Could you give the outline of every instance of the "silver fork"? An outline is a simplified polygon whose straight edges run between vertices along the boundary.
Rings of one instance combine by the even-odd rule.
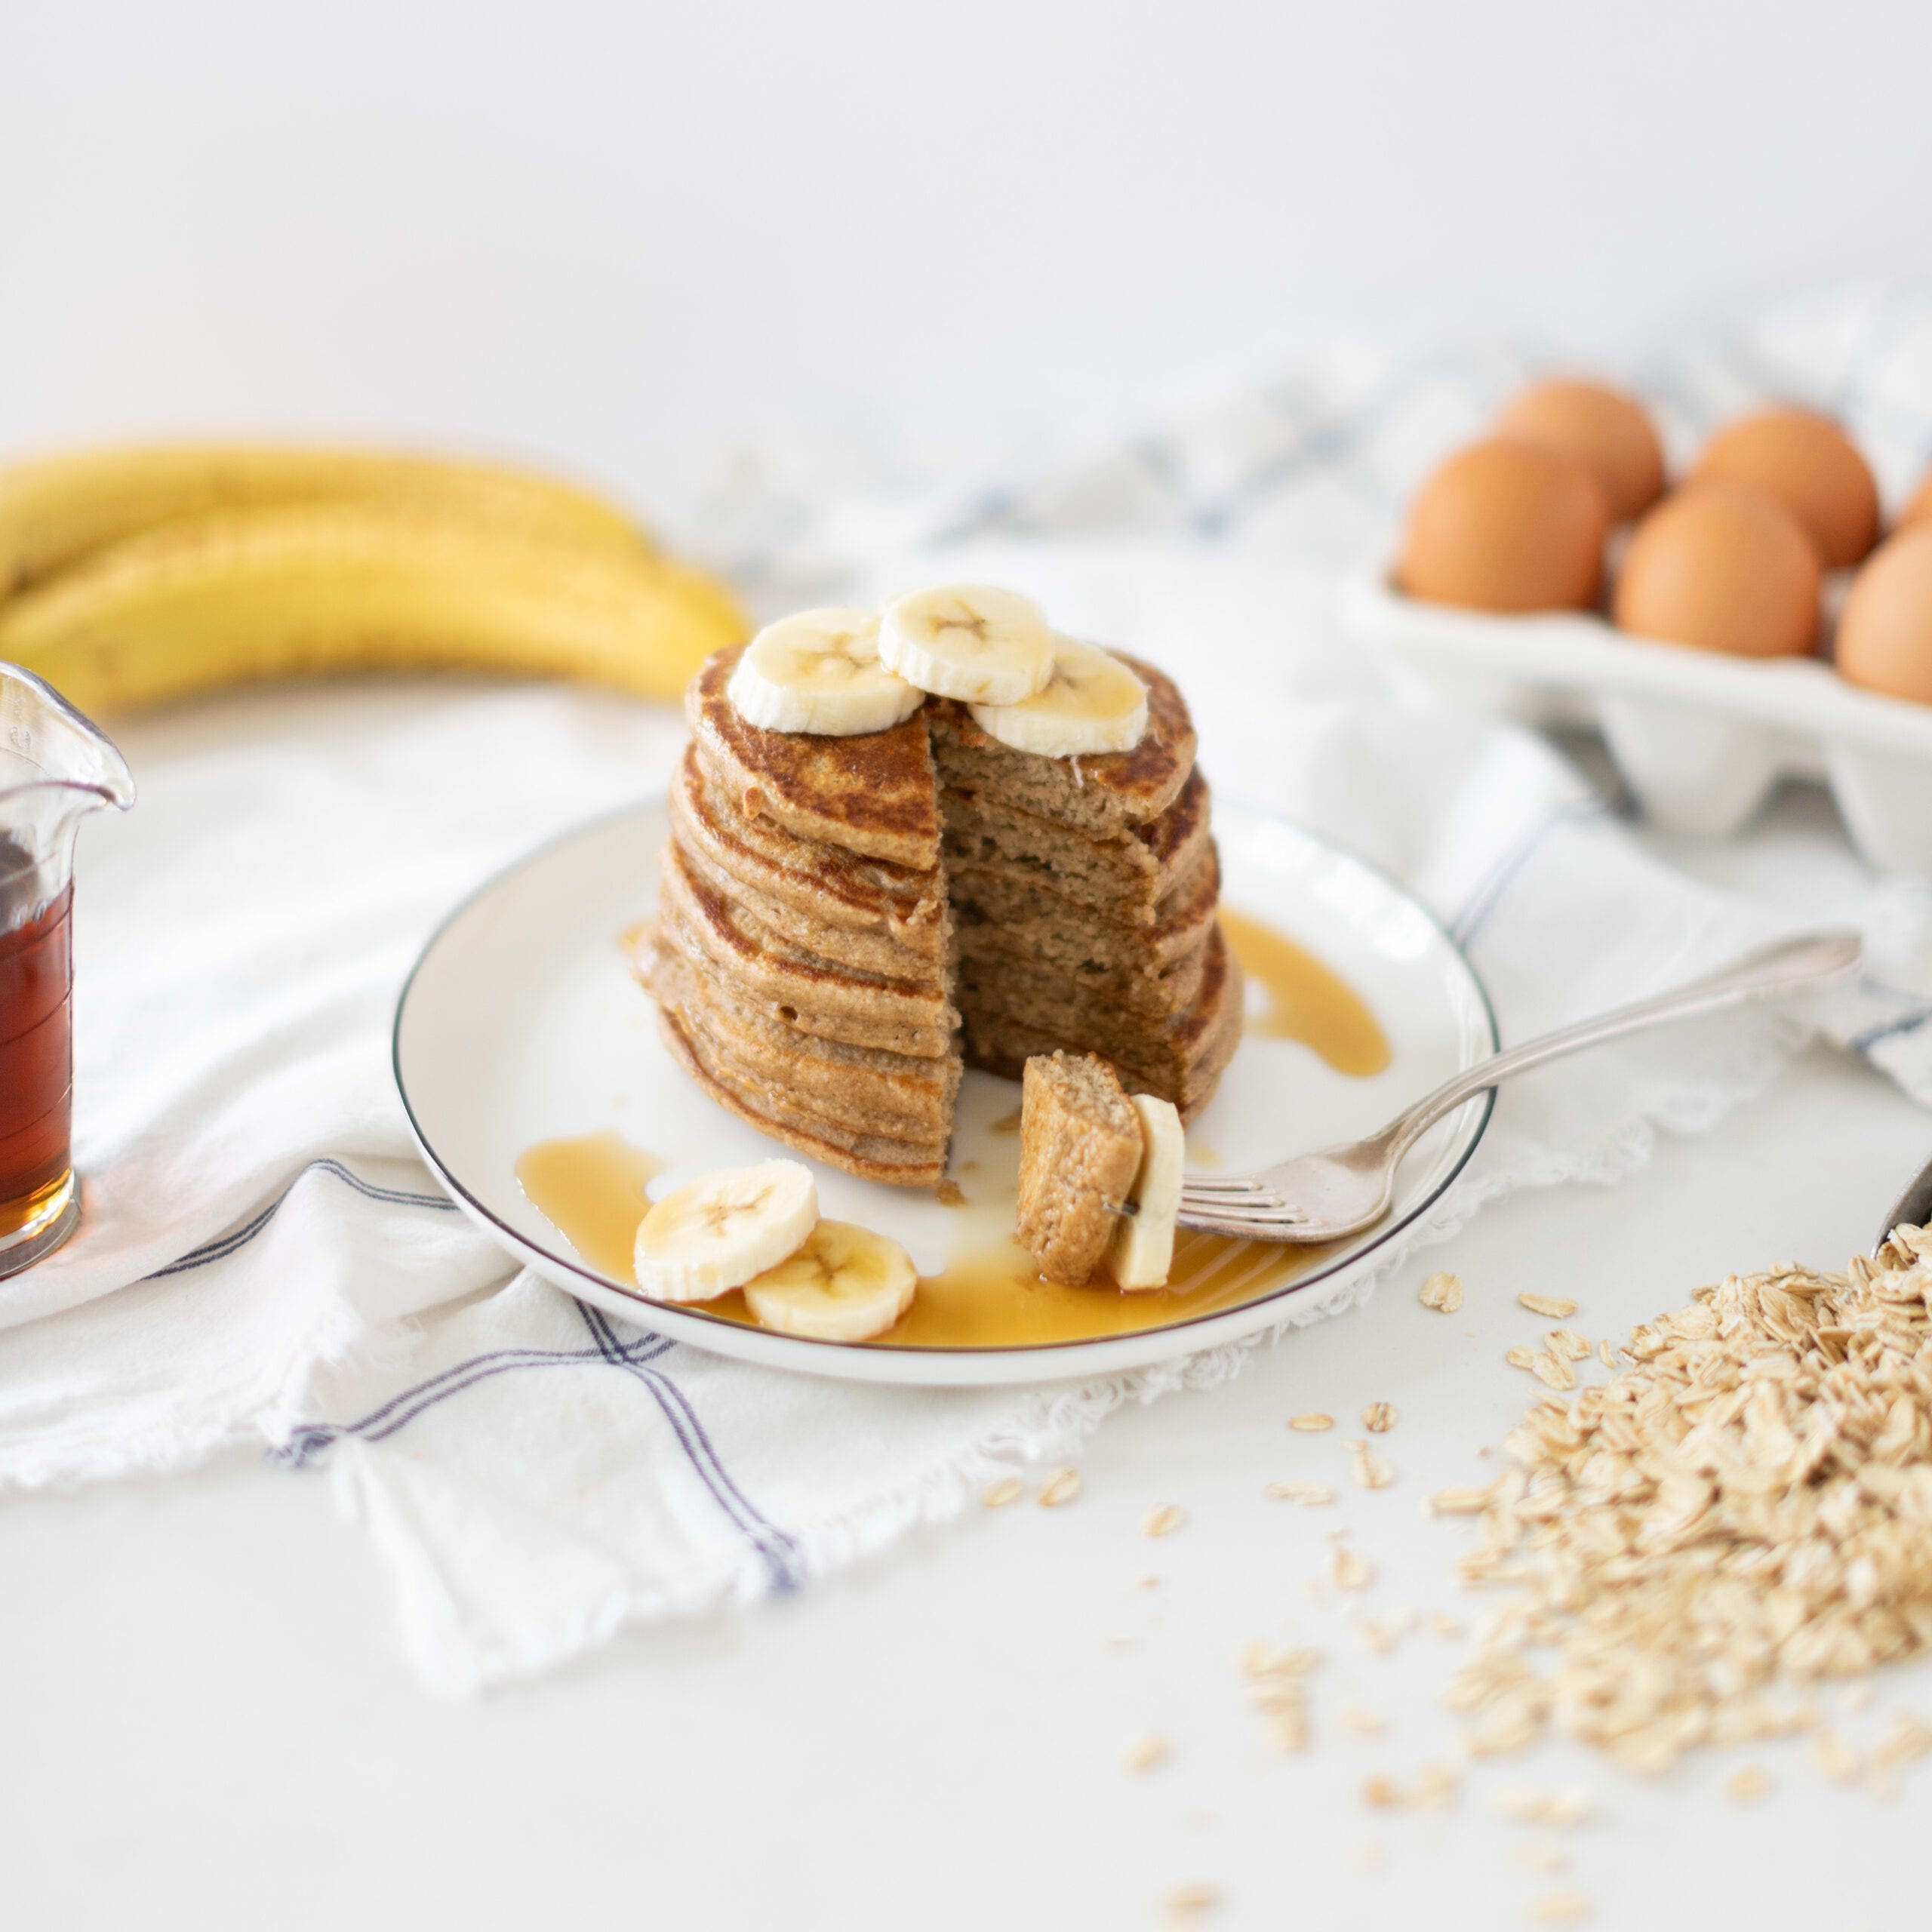
[[[1403,1156],[1429,1128],[1473,1097],[1531,1067],[1659,1024],[1743,1004],[1816,990],[1847,976],[1860,959],[1861,942],[1853,932],[1826,932],[1768,945],[1703,979],[1567,1026],[1482,1060],[1420,1100],[1374,1135],[1357,1143],[1333,1146],[1244,1175],[1186,1174],[1179,1219],[1186,1226],[1251,1238],[1295,1243],[1327,1242],[1357,1232],[1381,1218],[1389,1208],[1396,1168]]]

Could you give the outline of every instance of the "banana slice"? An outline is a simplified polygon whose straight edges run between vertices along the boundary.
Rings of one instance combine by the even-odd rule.
[[[815,1184],[808,1169],[797,1161],[774,1160],[742,1168],[720,1171],[676,1190],[653,1204],[639,1225],[635,1238],[635,1270],[640,1287],[656,1299],[679,1303],[705,1301],[743,1284],[800,1248],[819,1221]]]
[[[730,679],[728,696],[742,718],[762,729],[836,737],[860,735],[884,730],[904,721],[924,702],[925,693],[884,667],[879,656],[879,617],[872,611],[849,608],[829,608],[803,611],[764,627],[747,646]]]
[[[1038,606],[1022,595],[991,586],[965,584],[927,589],[902,597],[885,608],[879,635],[880,654],[887,668],[925,691],[971,703],[996,705],[1014,704],[1043,688],[1051,675],[1055,640]]]
[[[1185,1134],[1176,1107],[1171,1103],[1146,1095],[1134,1095],[1131,1100],[1141,1123],[1143,1144],[1140,1166],[1128,1197],[1135,1211],[1118,1224],[1106,1259],[1116,1285],[1124,1290],[1164,1287],[1171,1271],[1185,1160]]]
[[[910,1256],[897,1243],[856,1224],[829,1220],[820,1221],[802,1247],[744,1286],[746,1302],[761,1324],[787,1334],[833,1341],[858,1342],[881,1334],[896,1324],[914,1300],[917,1277]]]
[[[1148,701],[1146,688],[1128,667],[1094,645],[1057,635],[1051,678],[1043,690],[1016,703],[974,703],[972,718],[989,735],[1015,749],[1051,756],[1094,755],[1127,751],[1137,743],[1147,727]]]

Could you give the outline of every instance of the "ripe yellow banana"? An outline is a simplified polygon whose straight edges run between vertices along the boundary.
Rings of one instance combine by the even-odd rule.
[[[175,522],[115,543],[0,606],[0,657],[38,672],[84,710],[125,710],[248,679],[373,668],[508,670],[605,682],[647,696],[674,699],[708,654],[745,636],[748,626],[728,591],[710,578],[647,550],[568,542],[521,527],[390,500],[251,509]]]
[[[48,456],[0,469],[0,599],[31,587],[117,540],[185,519],[248,508],[378,500],[419,506],[630,554],[649,540],[620,509],[591,494],[545,477],[491,465],[371,451],[313,447],[211,444],[103,448]]]

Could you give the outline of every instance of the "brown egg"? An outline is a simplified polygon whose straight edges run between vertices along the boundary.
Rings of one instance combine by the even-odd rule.
[[[1534,443],[1492,439],[1452,454],[1426,481],[1411,504],[1398,577],[1404,592],[1426,601],[1497,612],[1587,608],[1595,602],[1599,588],[1608,519],[1602,492],[1589,470],[1574,458]]]
[[[1635,398],[1616,389],[1586,380],[1547,380],[1521,391],[1496,419],[1495,434],[1538,443],[1574,456],[1590,469],[1604,489],[1613,521],[1623,522],[1641,513],[1662,494],[1664,481],[1664,453],[1648,412]]]
[[[1700,455],[1690,480],[1730,481],[1759,489],[1784,504],[1810,534],[1825,568],[1835,568],[1855,563],[1869,551],[1878,533],[1878,503],[1875,479],[1863,457],[1838,425],[1821,414],[1794,408],[1778,408],[1740,419],[1718,432]]]
[[[1820,572],[1816,553],[1800,525],[1780,505],[1761,494],[1724,483],[1691,485],[1674,493],[1644,517],[1634,534],[1616,586],[1613,613],[1618,627],[1641,636],[1740,655],[1761,657],[1801,654],[1814,648],[1819,626]]]
[[[1897,521],[1900,528],[1912,525],[1932,521],[1932,473],[1928,473],[1900,513]]]
[[[1932,522],[1922,522],[1897,532],[1878,548],[1857,574],[1839,620],[1835,651],[1836,668],[1849,682],[1894,697],[1932,704]]]

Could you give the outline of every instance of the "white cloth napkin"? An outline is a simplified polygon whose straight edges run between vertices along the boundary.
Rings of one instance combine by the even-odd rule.
[[[1234,1371],[1243,1349],[1097,1385],[985,1392],[908,1392],[814,1382],[731,1364],[600,1316],[508,1263],[441,1198],[411,1154],[387,1066],[388,1020],[407,965],[438,917],[481,875],[568,824],[662,788],[683,734],[670,710],[549,688],[408,684],[239,697],[141,723],[122,735],[143,789],[135,813],[85,835],[77,906],[78,1158],[89,1178],[88,1223],[66,1251],[0,1290],[0,1481],[17,1486],[178,1468],[251,1444],[291,1469],[321,1471],[388,1558],[410,1651],[432,1684],[460,1690],[549,1665],[635,1620],[787,1588],[964,1505],[995,1469],[1066,1451],[1114,1404]],[[1407,880],[1466,944],[1515,1038],[1689,976],[1798,922],[1803,911],[1721,897],[1657,863],[1556,751],[1516,730],[1392,705],[1374,691],[1331,618],[1334,576],[1376,536],[1417,463],[1472,420],[1514,372],[1497,358],[1447,357],[1407,374],[1387,365],[1312,368],[1206,423],[975,503],[851,488],[818,498],[779,464],[715,527],[718,546],[769,601],[980,573],[1035,589],[1067,624],[1165,662],[1189,693],[1217,786],[1291,811]],[[1509,1087],[1466,1178],[1382,1268],[1510,1188],[1625,1174],[1647,1156],[1659,1128],[1694,1131],[1769,1082],[1808,1022],[1761,1011],[1613,1048]],[[1832,1008],[1826,1023],[1931,1097],[1930,1001],[1910,979],[1924,930],[1918,898],[1897,891],[1871,900],[1900,969]],[[1295,1324],[1364,1298],[1361,1284],[1288,1304]]]

